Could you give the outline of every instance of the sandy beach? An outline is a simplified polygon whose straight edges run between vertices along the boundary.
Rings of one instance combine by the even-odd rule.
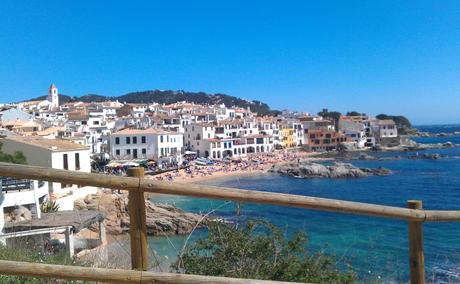
[[[319,158],[313,157],[316,153],[307,152],[296,150],[282,150],[268,153],[254,154],[243,159],[222,161],[217,161],[212,165],[205,166],[197,165],[193,162],[191,164],[189,168],[177,170],[153,176],[145,176],[150,179],[184,183],[185,182],[199,183],[205,181],[225,178],[251,176],[265,174],[274,164],[294,162],[307,159],[311,161],[325,160],[325,158]]]

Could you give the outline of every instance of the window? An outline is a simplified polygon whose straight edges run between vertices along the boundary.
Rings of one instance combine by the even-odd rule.
[[[115,144],[118,144],[116,145],[120,144],[120,139],[121,138],[117,137],[115,139]]]
[[[138,154],[137,156],[138,153],[137,149],[133,149],[133,157],[134,159],[138,158]]]
[[[131,149],[127,149],[126,152],[127,155],[130,155],[131,153]]]
[[[141,143],[145,144],[146,142],[146,136],[142,136],[141,139]]]
[[[131,137],[126,137],[126,144],[130,144],[131,140]]]
[[[135,136],[133,137],[132,138],[133,144],[137,144],[137,137]]]
[[[143,148],[142,150],[142,154],[144,154],[145,156],[146,152],[146,148]]]
[[[116,153],[117,156],[121,155],[120,154],[120,150],[118,148],[115,153]]]
[[[63,168],[66,170],[68,170],[68,154],[63,154]]]
[[[163,143],[163,137],[164,136],[160,135],[160,143]]]
[[[79,153],[75,153],[75,170],[80,170],[80,158]]]
[[[161,156],[164,156],[164,149],[162,148],[160,148]]]

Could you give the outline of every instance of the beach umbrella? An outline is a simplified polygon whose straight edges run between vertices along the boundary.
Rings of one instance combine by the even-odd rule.
[[[107,167],[111,167],[112,168],[121,166],[121,164],[116,162],[112,162],[108,164],[107,163]]]

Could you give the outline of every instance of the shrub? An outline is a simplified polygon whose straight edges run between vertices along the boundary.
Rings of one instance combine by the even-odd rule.
[[[46,213],[51,213],[56,212],[58,211],[60,207],[59,204],[56,203],[56,201],[47,200],[47,201],[41,204],[41,212]]]
[[[296,233],[291,239],[287,239],[279,228],[266,222],[260,221],[252,221],[240,228],[235,225],[216,223],[210,225],[208,236],[198,241],[183,252],[178,261],[174,266],[175,270],[191,274],[270,280],[327,283],[349,283],[354,281],[356,277],[354,273],[350,271],[343,272],[339,270],[333,257],[320,252],[316,253],[310,253],[307,248],[307,239],[305,233]]]

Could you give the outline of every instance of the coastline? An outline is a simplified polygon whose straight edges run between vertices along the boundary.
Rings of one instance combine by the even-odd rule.
[[[325,161],[334,160],[334,158],[326,157],[318,157],[317,153],[309,152],[305,152],[298,149],[294,149],[286,152],[286,150],[260,154],[256,155],[252,155],[244,159],[236,161],[228,161],[226,162],[216,161],[213,165],[203,166],[192,164],[189,170],[180,169],[175,171],[152,176],[145,176],[146,179],[161,180],[182,183],[191,183],[196,184],[201,182],[208,181],[242,177],[255,176],[267,174],[268,170],[275,164],[285,164],[294,161],[303,161],[307,160],[312,162],[317,161]]]

